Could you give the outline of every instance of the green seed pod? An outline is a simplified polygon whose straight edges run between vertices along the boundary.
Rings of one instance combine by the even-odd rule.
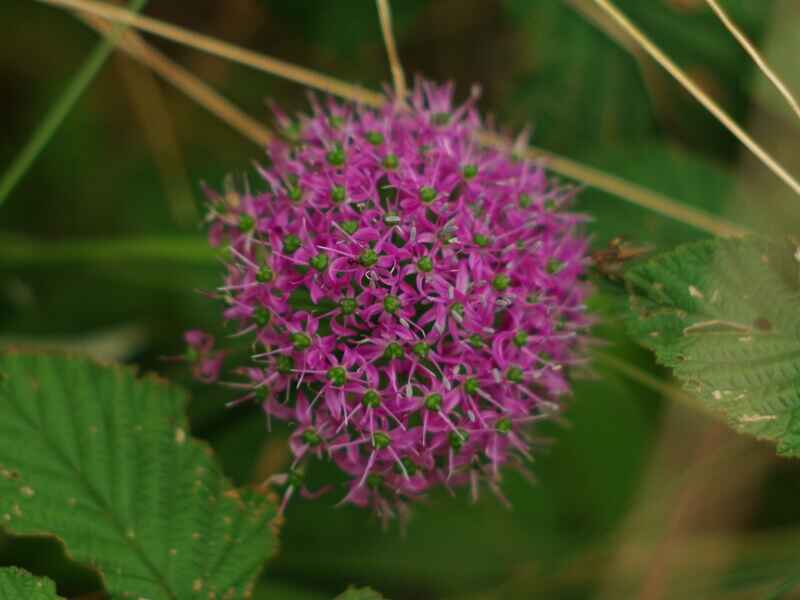
[[[427,204],[433,202],[437,195],[437,191],[433,188],[428,186],[423,186],[419,192],[419,196],[421,201]]]
[[[311,258],[309,262],[310,266],[311,266],[319,272],[323,272],[327,267],[329,263],[329,259],[327,255],[322,253]]]
[[[284,254],[291,255],[301,247],[301,243],[300,239],[296,236],[292,234],[287,234],[283,239],[283,245],[282,243]]]
[[[442,405],[443,399],[442,395],[438,393],[434,393],[427,396],[424,401],[424,405],[427,410],[432,411],[436,411],[440,410]]]
[[[495,425],[495,429],[499,434],[504,435],[508,435],[512,430],[513,425],[511,420],[505,417],[498,419]]]
[[[306,334],[302,332],[295,332],[290,335],[290,340],[292,344],[296,350],[305,350],[311,346],[311,338]]]
[[[332,368],[328,370],[327,375],[328,380],[335,386],[338,387],[345,385],[347,378],[347,373],[345,369],[341,366],[337,366]]]
[[[458,452],[469,439],[469,433],[463,430],[457,431],[459,432],[451,431],[448,438],[451,448]]]
[[[513,342],[516,346],[521,348],[527,344],[529,337],[526,331],[517,331],[513,338]]]
[[[293,370],[294,366],[294,362],[292,358],[284,355],[279,355],[276,360],[276,370],[281,374],[290,374]]]
[[[430,348],[428,344],[424,342],[418,342],[413,346],[413,350],[414,354],[423,359],[427,358],[430,351]]]
[[[365,134],[367,141],[371,144],[376,146],[381,145],[384,141],[384,136],[380,132],[374,131],[370,131]]]
[[[326,154],[326,158],[329,164],[333,166],[338,167],[344,165],[346,160],[346,156],[344,151],[339,145],[337,147],[331,150]]]
[[[323,440],[314,428],[310,428],[303,431],[302,438],[303,442],[311,446],[318,446]]]
[[[271,319],[271,315],[270,311],[263,307],[259,306],[254,310],[253,315],[253,319],[259,327],[264,327],[269,324]]]
[[[383,167],[388,170],[392,170],[396,169],[399,165],[399,161],[398,157],[394,154],[387,154],[382,162]]]
[[[400,300],[394,296],[389,295],[385,297],[383,304],[384,308],[388,313],[393,314],[397,312],[401,306]]]
[[[371,389],[365,392],[362,398],[362,403],[365,407],[370,408],[378,408],[381,404],[381,397],[379,392],[375,390]]]
[[[509,288],[511,280],[509,276],[505,274],[499,274],[494,278],[492,282],[492,286],[496,291],[500,292],[504,292]]]
[[[403,347],[399,343],[395,342],[390,342],[386,347],[383,354],[384,358],[386,358],[390,360],[403,358],[404,352]]]
[[[357,310],[358,306],[357,301],[353,298],[346,297],[339,302],[339,306],[340,310],[343,315],[352,315]]]
[[[274,272],[270,267],[266,266],[262,266],[257,273],[256,280],[260,283],[268,283],[274,280]]]
[[[481,234],[476,234],[473,238],[473,242],[478,246],[484,248],[490,245],[490,240],[488,236]]]
[[[433,262],[430,257],[426,256],[422,256],[417,262],[417,267],[420,272],[426,273],[430,273],[433,269]]]
[[[377,449],[384,449],[390,446],[391,440],[390,436],[384,432],[377,431],[372,436],[373,446]]]
[[[334,203],[339,204],[345,201],[346,197],[346,190],[344,186],[334,185],[331,189],[331,198]]]
[[[368,248],[363,250],[359,256],[359,262],[363,267],[369,268],[375,265],[378,261],[378,255],[372,248]]]
[[[516,366],[512,366],[507,370],[506,375],[507,380],[513,383],[522,383],[524,379],[524,375],[522,369]]]
[[[341,229],[347,233],[347,234],[352,236],[358,229],[358,222],[351,220],[347,220],[340,224]]]
[[[462,176],[467,180],[473,179],[478,173],[478,167],[473,164],[469,164],[462,167]]]

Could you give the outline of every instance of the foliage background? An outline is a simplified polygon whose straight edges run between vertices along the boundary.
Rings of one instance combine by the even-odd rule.
[[[603,316],[595,334],[608,342],[597,351],[596,378],[577,382],[567,426],[548,430],[555,443],[535,462],[536,486],[510,473],[505,486],[514,508],[509,512],[487,495],[478,505],[440,495],[418,509],[406,532],[384,532],[366,512],[332,507],[333,499],[291,503],[281,534],[280,551],[267,568],[261,597],[306,600],[330,597],[351,583],[370,585],[394,599],[641,598],[765,598],[798,564],[800,466],[774,456],[773,447],[734,435],[682,395],[646,353],[626,338],[622,322],[624,288],[601,280],[592,306]],[[227,472],[238,484],[261,479],[284,466],[286,427],[268,436],[257,408],[224,409],[229,391],[193,385],[184,369],[160,358],[182,352],[181,332],[197,325],[222,334],[215,304],[195,291],[213,287],[219,271],[202,244],[200,180],[218,187],[227,173],[244,174],[260,150],[123,56],[114,55],[0,213],[0,347],[20,343],[83,348],[103,357],[127,360],[190,387],[192,430],[216,448]],[[393,9],[400,52],[408,72],[455,81],[462,97],[474,81],[483,85],[482,110],[513,131],[531,124],[535,144],[623,176],[685,202],[763,230],[793,230],[798,217],[778,185],[748,158],[732,137],[653,64],[613,40],[586,19],[594,15],[584,0],[395,0]],[[382,86],[390,77],[372,1],[260,0],[169,2],[151,0],[147,14],[370,87]],[[752,65],[701,0],[620,0],[618,4],[790,167],[800,161],[799,128],[763,84]],[[0,167],[8,164],[98,38],[66,13],[26,0],[5,0],[0,6],[0,60]],[[193,51],[157,41],[153,42],[261,120],[267,120],[266,97],[298,112],[307,106],[301,87]],[[704,235],[595,190],[581,195],[581,207],[595,218],[588,230],[599,248],[615,235],[662,250]],[[796,27],[800,26],[800,7],[794,0],[729,0],[724,3],[744,30],[768,51],[779,70],[800,89]],[[97,589],[97,581],[45,540],[0,538],[0,565],[16,565],[57,580],[60,594],[71,598]],[[71,257],[52,243],[91,239],[127,239],[136,235],[155,240],[156,259],[100,242]]]

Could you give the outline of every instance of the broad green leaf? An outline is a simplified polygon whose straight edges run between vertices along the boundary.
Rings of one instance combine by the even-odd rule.
[[[25,571],[14,567],[0,568],[0,597],[4,600],[58,600],[54,583],[46,578],[37,578]]]
[[[733,184],[731,176],[718,166],[700,155],[676,148],[668,148],[653,138],[644,143],[615,145],[610,144],[587,155],[587,161],[593,166],[671,198],[683,204],[731,220],[729,201]],[[669,218],[596,189],[588,188],[577,195],[577,209],[593,217],[589,227],[593,244],[598,247],[607,247],[610,240],[619,236],[636,245],[654,245],[658,247],[671,247],[677,244],[706,238],[707,234],[687,224]]]
[[[663,130],[692,148],[730,153],[735,145],[730,135],[664,71],[646,58],[644,52],[622,35],[592,0],[575,0],[552,2],[533,2],[529,0],[504,0],[503,7],[527,40],[519,46],[517,61],[503,68],[510,71],[509,117],[516,122],[532,122],[536,144],[579,158],[587,157],[587,150],[604,149],[607,145],[644,140]],[[665,52],[716,93],[737,118],[743,118],[749,106],[746,83],[752,76],[754,65],[704,3],[662,2],[635,0],[617,0],[618,7],[661,46]],[[725,4],[733,19],[751,36],[758,40],[773,5],[772,1],[728,0]]]
[[[386,600],[383,596],[368,588],[355,588],[351,587],[335,599],[338,600]]]
[[[584,153],[586,148],[612,140],[640,140],[655,130],[650,100],[635,61],[603,32],[587,21],[566,2],[531,2],[527,0],[505,0],[504,7],[526,37],[526,44],[521,48],[524,71],[517,74],[512,98],[510,120],[519,123],[531,122],[534,129],[534,141],[539,145],[562,152]]]
[[[276,514],[273,504],[254,492],[235,490],[222,475],[208,447],[189,437],[185,415],[186,395],[180,390],[152,377],[137,380],[129,369],[99,365],[87,359],[13,353],[0,356],[0,521],[10,532],[21,535],[53,534],[62,540],[68,553],[77,561],[90,564],[98,570],[113,598],[131,597],[152,600],[181,600],[185,598],[249,598],[252,582],[275,547],[270,523]]]
[[[758,238],[732,240],[714,240],[681,246],[673,251],[631,268],[625,275],[634,292],[630,304],[637,318],[630,320],[630,330],[641,342],[654,350],[658,361],[674,369],[675,374],[707,407],[723,415],[736,430],[776,442],[779,454],[800,457],[800,290],[798,284],[800,273],[794,246]]]

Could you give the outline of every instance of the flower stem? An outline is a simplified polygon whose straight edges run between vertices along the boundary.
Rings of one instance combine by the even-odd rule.
[[[197,236],[144,236],[109,239],[84,239],[53,241],[41,241],[25,236],[10,234],[0,234],[0,267],[46,266],[90,262],[94,264],[125,261],[134,262],[168,262],[181,263],[191,266],[213,266],[217,264],[215,250],[209,246],[205,240]]]

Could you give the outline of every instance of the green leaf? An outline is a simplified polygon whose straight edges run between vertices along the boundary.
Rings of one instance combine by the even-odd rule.
[[[639,140],[655,130],[648,95],[635,61],[626,55],[626,51],[578,14],[566,2],[531,2],[527,0],[505,0],[504,5],[509,17],[517,23],[527,42],[520,50],[524,71],[516,76],[511,105],[513,112],[509,120],[523,123],[533,119],[536,144],[563,152],[577,153],[608,140]]]
[[[97,567],[111,596],[173,600],[188,598],[248,598],[254,579],[275,547],[270,525],[275,513],[274,505],[256,492],[234,490],[223,476],[208,447],[187,436],[186,395],[180,390],[152,377],[137,380],[130,369],[101,366],[87,359],[12,353],[0,356],[0,521],[10,532],[21,535],[57,535],[74,559]]]
[[[14,567],[0,568],[0,597],[4,600],[55,600],[59,598],[56,594],[55,586],[53,582],[45,578],[37,578],[25,571]]]
[[[637,318],[628,322],[631,333],[644,344],[654,350],[659,361],[670,367],[688,390],[696,395],[705,406],[723,415],[735,430],[777,442],[778,453],[790,456],[800,456],[800,322],[798,278],[800,266],[795,258],[796,248],[788,243],[779,243],[760,238],[715,240],[681,246],[673,251],[631,268],[625,276],[634,291],[630,304]]]
[[[368,588],[355,588],[351,587],[335,599],[338,600],[386,600],[383,596]]]
[[[603,149],[610,143],[641,141],[664,129],[693,148],[729,153],[736,149],[731,136],[663,70],[647,59],[636,44],[628,41],[591,0],[571,0],[567,2],[532,2],[528,0],[505,0],[502,5],[526,40],[519,45],[515,63],[503,68],[512,72],[509,121],[524,122],[533,119],[535,144],[568,154],[573,158],[585,158],[587,150]],[[744,118],[750,104],[746,88],[755,67],[711,11],[700,4],[690,7],[678,2],[643,2],[639,0],[618,0],[618,8],[647,33],[675,60],[716,93],[737,119]],[[754,39],[759,39],[773,5],[772,1],[729,0],[725,4],[732,18]],[[613,39],[606,31],[616,32]]]
[[[641,143],[609,144],[587,155],[586,162],[599,169],[618,176],[704,212],[730,219],[730,195],[733,178],[718,166],[699,155],[677,148],[668,148],[653,138]],[[687,224],[663,216],[645,208],[623,201],[619,198],[596,189],[589,188],[581,191],[577,198],[577,209],[591,215],[593,221],[588,225],[595,247],[606,247],[611,239],[621,236],[636,244],[653,244],[659,247],[671,247],[677,244],[707,238],[707,234]],[[636,156],[636,160],[630,160],[630,156]]]

